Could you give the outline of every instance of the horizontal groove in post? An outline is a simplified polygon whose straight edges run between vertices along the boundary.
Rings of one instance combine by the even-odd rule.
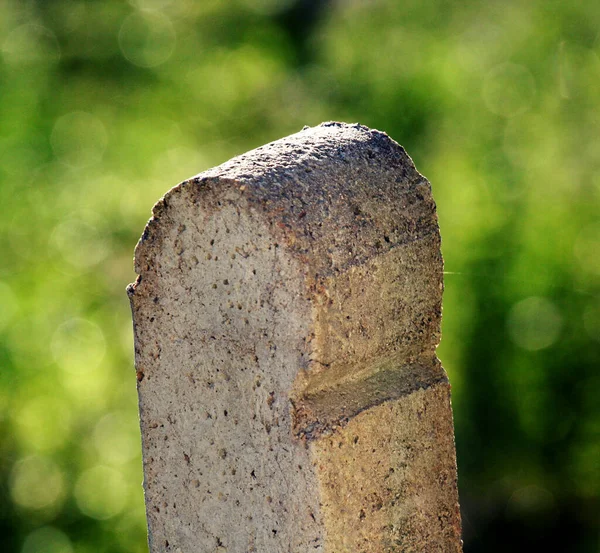
[[[400,354],[359,368],[339,367],[326,369],[314,375],[307,375],[303,387],[292,392],[290,399],[293,406],[293,430],[296,437],[305,440],[312,440],[329,433],[337,426],[345,424],[348,420],[365,410],[390,400],[394,400],[420,389],[428,388],[433,385],[448,382],[447,376],[435,354],[423,355],[417,358],[407,358],[404,354]]]

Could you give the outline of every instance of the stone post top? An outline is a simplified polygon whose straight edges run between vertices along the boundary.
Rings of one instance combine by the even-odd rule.
[[[403,244],[418,241],[426,237],[434,238],[439,250],[439,234],[436,211],[429,182],[417,171],[413,162],[404,149],[385,133],[357,124],[326,122],[273,142],[239,156],[181,183],[169,191],[153,208],[153,214],[136,249],[136,272],[142,276],[152,255],[152,245],[161,239],[161,221],[176,220],[178,212],[186,202],[201,203],[204,207],[218,211],[224,204],[234,204],[241,209],[251,209],[262,213],[282,246],[286,246],[305,263],[312,277],[318,278],[337,274]],[[439,261],[431,267],[442,285],[441,255]]]
[[[190,252],[198,247],[209,260],[212,250],[225,248],[233,271],[236,256],[248,256],[257,251],[256,240],[267,236],[268,246],[291,258],[295,265],[291,271],[303,279],[302,296],[313,309],[314,328],[306,339],[311,351],[306,372],[301,372],[295,386],[302,398],[311,402],[310,416],[298,410],[296,433],[310,436],[315,423],[321,429],[363,408],[447,378],[434,353],[440,339],[443,270],[436,210],[429,182],[419,173],[404,149],[386,134],[361,125],[329,122],[302,131],[248,152],[179,184],[168,192],[153,208],[153,214],[136,248],[135,263],[139,278],[127,289],[133,303],[158,295],[170,278],[171,286],[179,286],[173,275],[182,273],[185,267],[202,267],[207,261]],[[235,248],[228,237],[241,232],[247,234]],[[223,228],[209,240],[205,235],[213,224]],[[261,231],[242,222],[243,218],[260,221]],[[331,408],[336,389],[338,410]],[[360,398],[349,403],[348,397]]]
[[[135,252],[138,280],[128,288],[133,315],[150,552],[155,553],[246,552],[388,553],[392,551],[460,551],[460,525],[449,383],[434,350],[439,343],[443,270],[437,219],[431,188],[402,147],[381,132],[361,126],[332,122],[309,128],[235,158],[173,187],[157,204]]]

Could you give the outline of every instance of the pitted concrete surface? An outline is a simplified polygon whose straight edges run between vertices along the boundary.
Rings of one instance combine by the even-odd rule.
[[[461,551],[453,430],[449,383],[434,352],[440,337],[442,274],[439,231],[430,186],[401,147],[383,133],[362,126],[326,122],[248,153],[174,187],[157,205],[136,250],[137,281],[128,288],[133,312],[144,465],[144,481],[151,552],[371,553],[399,551]]]

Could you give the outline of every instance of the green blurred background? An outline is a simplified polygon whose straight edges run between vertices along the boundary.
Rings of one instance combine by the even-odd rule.
[[[447,273],[442,344],[439,352],[453,383],[460,490],[466,552],[530,551],[535,547],[580,553],[600,552],[600,5],[597,1],[527,0],[517,1],[371,0],[129,0],[0,0],[0,401],[0,551],[26,553],[142,552],[147,551],[130,313],[124,286],[135,279],[131,256],[154,202],[174,184],[244,151],[325,120],[357,121],[385,131],[403,145],[432,184],[438,205]]]

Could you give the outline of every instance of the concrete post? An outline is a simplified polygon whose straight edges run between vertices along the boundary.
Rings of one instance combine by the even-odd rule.
[[[176,186],[158,202],[135,252],[137,281],[128,288],[134,318],[136,362],[143,447],[144,481],[151,552],[307,553],[460,552],[461,546],[453,427],[448,379],[435,354],[441,331],[442,261],[436,211],[428,181],[418,173],[405,151],[385,134],[359,125],[325,123],[254,150]]]

